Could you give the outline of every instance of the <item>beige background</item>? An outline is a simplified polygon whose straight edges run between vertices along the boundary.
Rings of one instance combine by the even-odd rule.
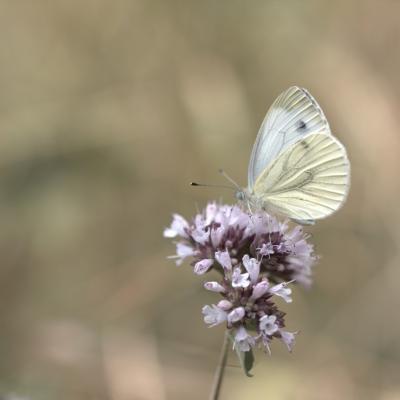
[[[222,338],[222,328],[206,329],[201,316],[201,305],[213,302],[214,296],[201,289],[203,278],[194,276],[187,264],[179,268],[164,258],[173,252],[173,245],[162,237],[162,229],[170,223],[170,213],[179,212],[189,218],[210,199],[234,200],[223,190],[189,188],[188,181],[223,182],[216,169],[223,166],[242,186],[246,184],[246,170],[252,143],[269,104],[283,90],[293,84],[307,87],[320,102],[337,137],[346,145],[352,165],[352,186],[347,203],[339,213],[309,229],[321,260],[315,271],[315,284],[311,292],[295,288],[293,305],[286,305],[288,329],[301,331],[293,354],[288,354],[279,342],[272,344],[272,358],[258,353],[254,379],[245,379],[232,356],[223,389],[222,399],[326,400],[359,399],[393,400],[400,398],[399,364],[400,350],[399,160],[400,142],[400,3],[396,1],[169,1],[161,0],[77,1],[2,1],[0,7],[0,390],[10,400],[12,393],[32,399],[113,399],[206,399]]]

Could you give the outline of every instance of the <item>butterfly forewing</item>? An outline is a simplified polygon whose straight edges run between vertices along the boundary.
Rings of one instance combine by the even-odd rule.
[[[335,212],[344,201],[347,195],[349,184],[349,174],[350,166],[344,146],[334,137],[325,133],[310,133],[287,148],[258,176],[253,189],[254,196],[268,207],[298,221],[308,221],[323,218]]]
[[[251,190],[259,176],[265,169],[277,156],[294,143],[304,137],[312,133],[324,133],[329,135],[330,131],[328,123],[320,107],[311,95],[304,89],[297,87],[290,87],[277,98],[269,110],[262,124],[252,151],[248,172],[248,181],[249,189]]]

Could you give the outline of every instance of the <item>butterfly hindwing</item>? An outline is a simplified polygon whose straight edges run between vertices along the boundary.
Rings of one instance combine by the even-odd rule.
[[[313,97],[304,89],[295,86],[289,88],[277,98],[270,108],[262,124],[252,151],[248,172],[248,183],[250,191],[259,176],[274,159],[287,148],[300,139],[312,133],[322,132],[329,135],[330,131],[329,125],[320,107]]]
[[[345,149],[341,143],[331,135],[323,133],[310,133],[282,151],[271,164],[261,172],[256,181],[253,189],[254,195],[268,207],[298,221],[304,221],[309,223],[316,219],[323,218],[335,212],[345,200],[348,191],[350,166]]]

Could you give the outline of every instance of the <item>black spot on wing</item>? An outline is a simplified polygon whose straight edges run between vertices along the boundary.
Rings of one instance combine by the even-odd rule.
[[[301,120],[297,122],[297,129],[300,131],[305,131],[307,129],[307,125],[305,121]]]

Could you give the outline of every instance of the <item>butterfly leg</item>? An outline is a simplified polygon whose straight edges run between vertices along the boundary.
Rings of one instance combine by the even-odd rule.
[[[253,215],[254,213],[252,209],[251,204],[249,200],[250,199],[246,199],[246,205],[250,215]]]

